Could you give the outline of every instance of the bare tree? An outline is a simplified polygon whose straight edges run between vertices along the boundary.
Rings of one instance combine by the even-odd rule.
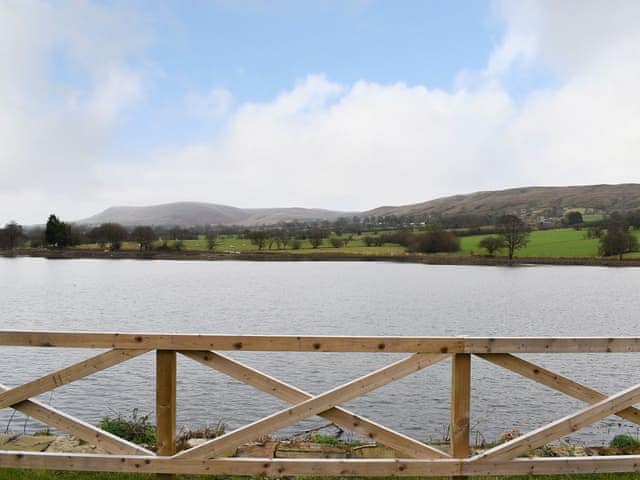
[[[207,246],[208,250],[213,251],[216,249],[218,240],[218,233],[214,230],[210,228],[206,230],[205,238],[206,236]]]
[[[13,250],[18,246],[24,241],[25,237],[22,226],[18,224],[14,221],[13,221],[5,225],[4,229],[0,230],[0,248],[5,248],[9,250]]]
[[[156,237],[156,235],[153,230],[151,226],[136,226],[133,230],[130,236],[131,239],[139,244],[140,250],[150,250]]]
[[[248,237],[253,245],[257,246],[258,250],[262,250],[266,244],[268,237],[266,232],[262,230],[256,230],[249,232]]]
[[[516,250],[520,249],[528,244],[530,229],[520,218],[514,215],[504,215],[497,220],[496,228],[498,235],[508,252],[509,259],[511,260]]]
[[[309,241],[314,249],[318,248],[323,243],[323,239],[326,237],[326,233],[322,228],[315,227],[310,230],[308,235]]]

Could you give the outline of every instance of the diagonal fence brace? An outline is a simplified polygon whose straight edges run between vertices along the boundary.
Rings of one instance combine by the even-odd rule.
[[[563,436],[581,429],[608,416],[616,413],[640,401],[640,383],[617,394],[613,395],[584,409],[553,422],[510,441],[488,450],[483,453],[472,458],[472,462],[498,461],[512,459],[544,445]]]
[[[291,403],[298,403],[312,398],[311,394],[219,353],[208,351],[182,351],[181,354],[264,392]],[[414,458],[450,458],[447,454],[435,448],[362,417],[340,407],[335,407],[319,414],[342,428],[353,431],[401,452]]]
[[[187,458],[191,459],[213,457],[218,456],[235,448],[240,444],[253,440],[259,436],[268,434],[316,414],[327,411],[338,404],[358,397],[429,366],[448,357],[448,354],[426,354],[418,353],[314,397],[304,401],[214,439],[204,443],[197,447],[179,453],[171,458]]]

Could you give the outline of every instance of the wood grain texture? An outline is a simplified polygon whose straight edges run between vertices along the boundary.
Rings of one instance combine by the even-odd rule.
[[[78,348],[117,348],[140,349],[189,350],[249,351],[369,352],[406,353],[421,352],[448,353],[454,350],[463,351],[464,339],[447,337],[382,337],[308,336],[234,335],[206,335],[123,333],[34,332],[0,331],[0,345]]]
[[[54,347],[183,350],[254,351],[378,352],[397,353],[565,353],[596,352],[607,353],[640,352],[640,337],[428,337],[322,336],[232,335],[209,335],[126,333],[60,332],[0,330],[0,346]]]
[[[262,458],[242,459],[230,458],[206,460],[179,460],[175,458],[70,454],[55,454],[24,452],[0,452],[0,468],[27,468],[37,470],[59,470],[105,472],[166,473],[202,475],[244,476],[282,478],[289,476],[338,477],[421,477],[469,475],[495,476],[500,475],[532,475],[627,472],[640,472],[640,455],[595,457],[539,458],[523,458],[507,461],[474,463],[468,460],[442,459],[429,460],[421,459],[274,459]]]
[[[176,453],[176,400],[177,360],[175,351],[159,350],[156,353],[156,395],[157,455],[170,457]],[[158,474],[158,480],[173,480],[177,477],[171,474]]]
[[[289,476],[309,476],[318,477],[327,476],[336,477],[359,476],[438,476],[454,474],[460,471],[462,467],[459,462],[448,460],[435,460],[357,459],[300,459],[232,458],[201,460],[191,460],[160,457],[110,456],[98,455],[50,454],[35,454],[23,452],[0,453],[0,468],[26,468],[42,470],[63,470],[109,472],[166,473],[202,475],[222,475],[283,478]]]
[[[469,456],[470,452],[469,440],[470,430],[470,401],[471,379],[471,356],[468,354],[456,354],[453,356],[452,369],[451,408],[451,423],[450,427],[451,445],[451,450],[453,458],[464,458]]]

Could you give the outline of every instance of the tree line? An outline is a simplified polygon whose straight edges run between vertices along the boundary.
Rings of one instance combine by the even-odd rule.
[[[11,250],[24,246],[27,242],[31,248],[65,248],[90,243],[97,244],[102,248],[107,248],[111,250],[120,250],[123,242],[128,241],[137,243],[140,250],[148,250],[155,249],[164,250],[169,249],[180,250],[183,245],[182,241],[186,239],[198,239],[203,230],[209,249],[215,249],[218,233],[209,228],[195,228],[136,226],[129,229],[118,223],[105,223],[95,226],[80,226],[60,220],[55,214],[51,214],[48,218],[44,229],[40,227],[35,227],[27,229],[13,221],[7,224],[0,231],[0,250]],[[167,240],[174,240],[173,244],[169,245]]]
[[[212,251],[217,250],[219,235],[234,235],[248,240],[259,249],[299,249],[306,240],[314,250],[326,244],[332,247],[339,248],[347,247],[357,235],[367,247],[382,246],[387,243],[404,246],[408,252],[426,253],[455,252],[460,250],[460,237],[463,233],[458,230],[448,230],[438,223],[404,226],[395,229],[391,232],[378,229],[364,231],[368,221],[377,219],[341,218],[333,222],[324,221],[308,222],[288,222],[269,227],[250,228],[237,226],[198,226],[190,227],[168,226],[154,227],[141,225],[128,228],[118,223],[105,223],[95,226],[78,226],[61,220],[54,214],[50,214],[44,229],[37,227],[26,230],[15,222],[8,223],[0,231],[0,250],[10,250],[23,246],[27,241],[31,247],[64,248],[89,243],[113,250],[119,250],[125,241],[137,243],[140,251],[157,250],[181,250],[184,245],[183,241],[205,238],[207,248]],[[599,255],[604,256],[617,256],[621,259],[624,254],[638,250],[638,240],[631,230],[640,228],[640,210],[630,212],[611,214],[606,220],[588,223],[587,237],[599,239]],[[502,215],[496,219],[493,225],[483,227],[483,233],[492,232],[478,243],[491,257],[504,250],[511,260],[516,252],[528,244],[531,227],[516,215]],[[580,212],[569,212],[565,217],[567,225],[582,228],[584,223]]]

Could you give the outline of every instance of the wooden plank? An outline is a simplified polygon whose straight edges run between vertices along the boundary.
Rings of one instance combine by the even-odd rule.
[[[316,414],[324,412],[343,402],[349,401],[449,357],[445,354],[415,354],[411,356],[314,397],[304,401],[214,439],[196,447],[178,454],[173,458],[201,458],[218,456],[233,450],[239,445],[288,426]]]
[[[464,339],[452,337],[391,337],[297,336],[243,335],[205,335],[128,333],[54,332],[0,331],[0,346],[87,348],[112,348],[174,350],[262,351],[370,352],[396,353],[411,352],[449,353],[464,350]]]
[[[0,409],[8,407],[34,396],[44,393],[64,385],[93,374],[143,354],[147,352],[144,350],[127,350],[115,349],[103,353],[52,373],[44,376],[38,379],[6,391],[0,394]]]
[[[399,352],[444,353],[566,353],[597,352],[606,353],[640,352],[640,337],[454,337],[312,336],[227,335],[199,335],[177,334],[67,332],[25,331],[0,330],[0,346],[91,348],[156,349],[172,350],[267,351]]]
[[[574,381],[561,375],[518,357],[508,354],[478,354],[479,357],[549,387],[590,404],[596,403],[608,397],[604,394]],[[615,414],[636,424],[640,424],[640,410],[633,407],[629,407]]]
[[[622,455],[620,456],[567,457],[521,458],[508,461],[484,462],[478,462],[466,461],[461,468],[464,475],[471,475],[495,476],[500,475],[520,475],[524,476],[549,475],[596,474],[634,472],[640,472],[640,455]]]
[[[472,458],[472,461],[494,461],[511,459],[531,451],[563,436],[569,434],[626,408],[640,401],[640,384],[639,384],[581,410],[510,441],[488,450]]]
[[[146,457],[99,455],[49,454],[22,452],[0,452],[0,468],[26,468],[40,470],[60,470],[110,472],[169,473],[191,475],[209,475],[271,477],[283,478],[289,476],[337,477],[358,476],[362,477],[377,476],[389,477],[394,476],[435,476],[452,475],[461,471],[461,462],[447,459],[428,460],[371,459],[306,459],[230,458],[207,460],[197,460],[177,459],[173,457]]]
[[[464,353],[617,353],[640,352],[640,337],[635,337],[536,337],[512,338],[506,337],[465,337]]]
[[[177,363],[175,351],[161,350],[156,351],[156,414],[157,436],[157,455],[170,457],[176,453],[176,381]],[[158,474],[158,480],[173,480],[177,477],[171,474]]]
[[[461,466],[459,462],[448,460],[413,460],[405,461],[393,459],[354,460],[336,459],[235,459],[231,458],[208,460],[180,460],[157,457],[146,458],[78,455],[66,454],[43,454],[37,455],[26,453],[21,456],[12,454],[0,454],[0,467],[11,468],[23,468],[55,470],[96,471],[110,471],[125,472],[195,474],[252,476],[257,477],[281,477],[298,475],[313,476],[424,476],[445,475],[461,471]]]
[[[593,457],[537,458],[520,458],[508,461],[475,463],[468,460],[442,459],[431,460],[419,459],[273,459],[264,458],[246,459],[229,458],[208,460],[190,460],[161,457],[150,457],[19,452],[0,452],[0,468],[27,468],[36,470],[156,473],[172,473],[188,475],[206,475],[272,477],[282,478],[290,476],[335,477],[418,477],[468,475],[494,476],[499,475],[530,475],[640,472],[640,455]]]
[[[345,429],[350,430],[395,449],[413,458],[446,458],[450,456],[437,449],[364,418],[340,407],[335,407],[320,414],[324,418]],[[215,352],[205,351],[185,351],[180,353],[194,360],[285,401],[292,403],[299,403],[312,397],[312,395],[306,392],[256,370],[228,357]]]
[[[471,356],[468,354],[454,354],[452,364],[451,410],[451,423],[450,427],[451,445],[452,456],[455,458],[464,458],[469,456],[470,452],[469,440],[470,428],[470,400],[471,378]]]
[[[153,455],[153,452],[118,437],[112,434],[97,428],[92,425],[75,418],[35,400],[26,400],[12,406],[13,408],[47,425],[54,427],[90,444],[102,448],[108,452],[114,454],[143,455]],[[10,390],[5,386],[0,384],[0,392]]]

